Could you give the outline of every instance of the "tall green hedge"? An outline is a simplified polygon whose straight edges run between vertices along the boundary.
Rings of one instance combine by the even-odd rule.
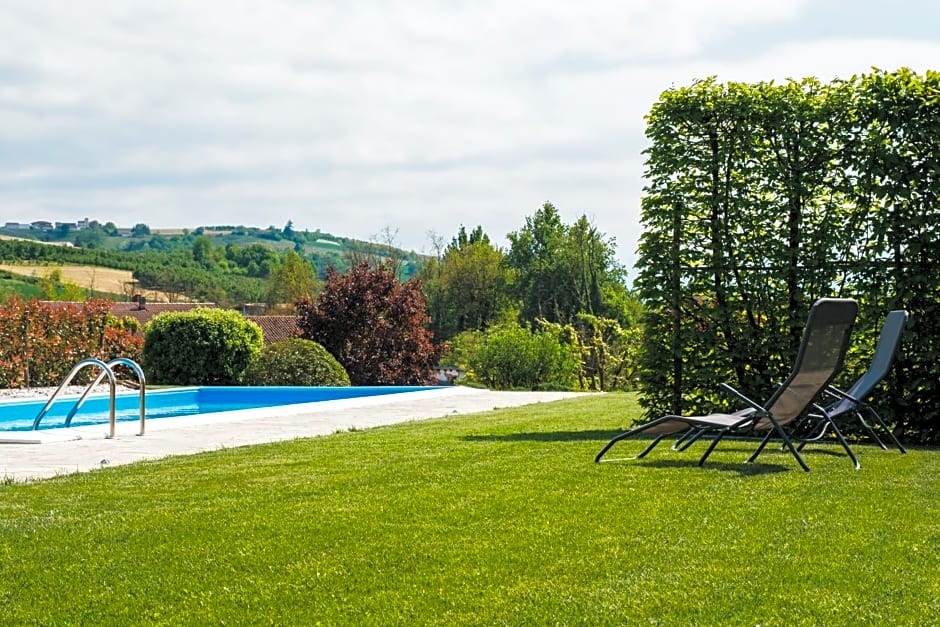
[[[893,72],[878,71],[825,85],[814,78],[784,83],[720,84],[714,78],[664,92],[647,116],[647,184],[642,201],[642,233],[636,285],[648,311],[642,373],[643,402],[649,414],[703,412],[729,407],[729,399],[718,391],[718,382],[727,381],[760,399],[790,368],[810,304],[823,296],[854,297],[862,308],[843,383],[848,383],[865,368],[886,312],[901,307],[912,314],[897,366],[876,395],[877,407],[911,441],[940,442],[940,409],[936,400],[940,379],[937,332],[940,315],[940,73],[919,74],[903,69]]]
[[[260,352],[263,344],[261,327],[233,310],[197,308],[186,312],[169,312],[158,314],[145,327],[145,339],[143,351],[143,366],[149,382],[160,384],[181,385],[233,385],[239,383],[242,373]]]

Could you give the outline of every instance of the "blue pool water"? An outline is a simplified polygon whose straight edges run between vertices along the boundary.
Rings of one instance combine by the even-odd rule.
[[[197,387],[166,389],[147,391],[145,400],[146,420],[247,409],[278,406],[436,389],[436,387],[382,386],[363,386],[359,387]],[[48,399],[0,402],[0,431],[31,431],[34,419]],[[72,427],[100,424],[108,424],[109,395],[97,395],[88,397],[71,422]],[[77,402],[77,398],[64,398],[56,401],[41,422],[39,429],[62,428],[68,414]],[[139,392],[116,394],[116,421],[139,421]]]

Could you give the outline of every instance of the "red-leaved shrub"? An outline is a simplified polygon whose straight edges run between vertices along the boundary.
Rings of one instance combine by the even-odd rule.
[[[420,282],[414,279],[403,284],[397,278],[391,264],[375,266],[363,261],[341,276],[330,267],[324,286],[315,303],[305,300],[298,301],[298,325],[304,338],[317,342],[327,349],[346,370],[353,385],[419,385],[432,383],[431,370],[437,359],[437,350],[432,341],[432,333],[426,328],[429,321]]]
[[[0,387],[9,388],[58,385],[78,361],[92,356],[107,362],[116,357],[127,357],[136,361],[140,360],[143,341],[129,332],[111,326],[116,322],[109,312],[111,303],[107,300],[94,299],[78,304],[65,304],[10,298],[0,309]],[[98,372],[94,369],[85,369],[76,378],[76,383],[87,383]]]

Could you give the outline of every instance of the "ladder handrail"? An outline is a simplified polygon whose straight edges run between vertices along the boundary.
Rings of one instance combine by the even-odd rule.
[[[37,415],[33,423],[33,430],[37,430],[41,421],[58,397],[77,374],[84,367],[93,365],[99,367],[109,380],[110,401],[109,422],[110,427],[109,438],[113,438],[115,431],[115,411],[116,379],[114,374],[110,367],[100,359],[94,358],[87,358],[80,361],[76,364]]]
[[[143,371],[140,365],[129,358],[123,357],[119,357],[107,362],[107,366],[113,372],[114,365],[125,365],[136,373],[140,387],[139,394],[139,405],[140,431],[137,435],[141,436],[145,434],[145,405],[146,379]],[[86,389],[76,404],[65,419],[65,427],[69,427],[73,418],[91,392],[101,381],[106,376],[106,372],[102,370],[97,377]]]

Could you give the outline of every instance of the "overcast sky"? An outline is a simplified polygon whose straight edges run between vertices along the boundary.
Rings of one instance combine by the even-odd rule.
[[[153,228],[222,225],[285,226],[370,240],[393,232],[398,246],[430,253],[432,232],[449,241],[461,225],[482,227],[499,245],[547,200],[554,203],[568,224],[584,213],[617,244],[620,261],[632,266],[639,234],[639,205],[643,184],[644,116],[663,91],[714,75],[722,82],[816,77],[825,82],[878,69],[940,70],[940,2],[849,0],[542,0],[538,1],[244,0],[0,0],[0,222],[91,218],[128,227],[143,221]]]

